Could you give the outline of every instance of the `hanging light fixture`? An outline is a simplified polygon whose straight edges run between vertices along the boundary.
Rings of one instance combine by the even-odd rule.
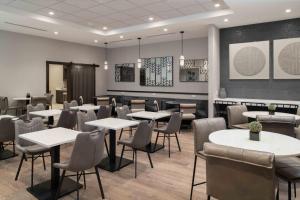
[[[106,71],[108,68],[107,55],[107,47],[108,43],[107,42],[103,43],[105,44],[105,55],[104,68]]]
[[[180,31],[181,35],[181,54],[179,59],[179,63],[180,67],[183,67],[184,66],[185,58],[183,54],[183,37],[184,31]]]
[[[141,45],[140,47],[141,38],[137,38],[139,42],[139,46],[138,44],[139,48],[139,56],[137,60],[137,65],[139,69],[142,67],[141,53],[140,49]]]

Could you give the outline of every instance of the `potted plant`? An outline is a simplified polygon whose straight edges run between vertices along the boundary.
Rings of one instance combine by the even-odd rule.
[[[249,124],[249,128],[250,132],[249,131],[250,139],[250,140],[257,141],[261,140],[260,139],[260,132],[262,129],[262,124],[260,122],[254,121]]]
[[[274,115],[275,114],[276,106],[275,104],[271,104],[268,106],[268,110],[270,115]]]

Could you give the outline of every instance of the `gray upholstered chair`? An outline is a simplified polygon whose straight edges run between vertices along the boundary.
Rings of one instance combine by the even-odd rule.
[[[47,102],[47,106],[49,106],[52,110],[52,105],[53,97],[54,95],[50,93],[46,93],[45,95]]]
[[[57,124],[54,126],[50,126],[50,128],[61,127],[69,129],[74,129],[76,125],[77,122],[76,117],[76,111],[64,110],[63,109],[58,120]]]
[[[45,96],[41,96],[43,97],[31,97],[31,103],[34,107],[35,106],[39,104],[43,104],[45,108],[47,107],[48,103],[48,98]]]
[[[8,98],[6,97],[0,97],[0,115],[3,114],[4,114],[4,115],[8,113],[8,111],[12,110],[15,111],[15,115],[19,114],[18,113],[18,110],[22,110],[23,107],[21,106],[15,106],[9,105]]]
[[[44,155],[44,153],[50,152],[50,149],[45,148],[41,146],[19,138],[19,135],[31,132],[39,131],[44,130],[44,124],[42,119],[40,118],[33,118],[31,122],[26,123],[22,120],[17,120],[15,123],[15,131],[16,147],[18,151],[22,152],[22,155],[15,179],[16,180],[17,180],[24,160],[28,161],[27,160],[27,156],[26,155],[30,156],[31,160],[31,188],[33,185],[34,162],[34,161],[41,156],[43,160],[44,169],[46,169]]]
[[[96,130],[98,129],[94,126],[92,126],[85,124],[86,122],[91,121],[97,120],[97,117],[94,111],[95,110],[89,110],[85,113],[86,112],[77,112],[77,116],[78,130],[82,132],[91,132]],[[104,140],[107,153],[109,156],[108,144],[107,146],[106,137]],[[105,135],[107,135],[107,131],[106,130]]]
[[[115,98],[114,97],[110,100],[112,101],[112,106],[117,107],[117,103]]]
[[[257,116],[257,121],[259,121],[262,125],[263,132],[264,131],[268,131],[282,134],[287,135],[292,137],[296,137],[295,128],[296,123],[295,118],[294,116],[285,116],[267,115],[261,115]]]
[[[145,100],[141,100],[137,99],[139,100],[131,100],[130,103],[131,108],[131,112],[136,112],[145,111]]]
[[[278,183],[275,173],[274,160],[275,156],[271,153],[247,150],[209,143],[204,143],[204,151],[206,158],[206,162],[207,190],[208,200],[212,197],[219,199],[226,200],[273,200],[279,196],[277,187]]]
[[[126,139],[119,140],[118,143],[119,144],[123,145],[122,150],[121,156],[119,164],[119,168],[120,168],[124,152],[125,148],[125,146],[130,147],[133,151],[133,156],[135,167],[135,179],[137,176],[137,151],[140,150],[150,144],[151,142],[152,133],[154,125],[154,121],[150,121],[149,125],[147,121],[143,121],[141,122],[140,122],[134,135]],[[151,167],[152,169],[153,167],[152,161],[151,159],[150,152],[147,152],[147,153]]]
[[[196,117],[195,112],[196,114],[196,104],[194,103],[188,104],[184,103],[186,104],[181,103],[180,106],[180,111],[182,114],[182,120],[187,121],[191,121],[195,119]]]
[[[104,144],[104,133],[98,131],[93,132],[81,133],[77,135],[73,150],[69,160],[61,163],[54,163],[53,167],[58,168],[63,170],[61,178],[55,199],[58,199],[62,184],[65,177],[66,171],[75,172],[77,179],[77,183],[79,183],[80,176],[82,175],[85,177],[86,173],[84,172],[89,169],[93,168],[95,169],[95,173],[97,177],[98,182],[101,193],[102,199],[105,199],[104,193],[98,169],[98,166],[103,158]],[[79,188],[77,188],[77,199],[79,199]],[[85,179],[84,177],[84,184],[86,188]],[[90,174],[92,173],[87,173]]]
[[[83,96],[79,96],[79,105],[83,105],[84,103],[84,101]]]
[[[8,145],[12,145],[13,147],[13,154],[10,156],[6,158],[9,158],[13,157],[16,155],[15,150],[15,141],[14,143],[15,137],[15,130],[14,123],[11,118],[1,118],[0,121],[0,151],[4,151],[4,147]]]
[[[159,105],[156,99],[155,101],[154,99],[153,103],[157,112],[160,110]]]
[[[109,105],[109,97],[97,97],[97,105],[105,106]]]
[[[157,132],[157,135],[155,143],[155,149],[158,141],[158,138],[161,132],[163,135],[163,146],[165,143],[165,139],[167,136],[168,142],[168,146],[169,156],[170,158],[170,139],[171,137],[175,137],[176,139],[179,151],[181,152],[181,148],[179,142],[179,140],[177,134],[180,130],[182,119],[181,113],[172,113],[172,114],[168,123],[162,127],[153,129]]]
[[[28,104],[27,107],[27,120],[31,120],[34,116],[32,116],[29,114],[30,112],[39,111],[45,110],[47,108],[43,105],[45,104],[39,103],[37,105],[33,106],[32,104]]]
[[[123,105],[125,106],[119,107],[116,108],[117,116],[118,118],[128,120],[133,120],[131,119],[133,118],[126,115],[131,113],[131,112],[128,106],[127,105]],[[132,135],[132,131],[134,127],[135,128],[138,126],[132,126],[131,128],[130,126],[128,130],[126,129],[121,129],[120,135],[119,136],[119,140],[121,139],[123,132],[124,131],[129,131],[130,133],[130,135]]]
[[[76,100],[72,100],[69,104],[67,101],[64,101],[63,105],[63,109],[66,110],[70,110],[71,107],[75,107],[78,106],[78,102]]]
[[[197,163],[197,158],[205,159],[205,156],[203,152],[204,150],[204,143],[209,142],[209,135],[213,132],[226,129],[226,123],[224,119],[225,118],[218,117],[220,118],[210,118],[194,120],[192,124],[193,125],[194,143],[194,164],[192,182],[190,197],[190,200],[192,200],[193,190],[194,186],[200,185],[205,183],[207,182],[195,183],[195,175]]]
[[[112,105],[107,105],[105,106],[101,105],[98,110],[97,113],[97,117],[98,119],[102,119],[111,117],[111,115]]]
[[[244,105],[235,105],[231,106],[227,106],[228,123],[228,127],[232,129],[248,129],[248,118],[244,116],[243,117],[243,112],[245,112],[247,111],[247,107]]]

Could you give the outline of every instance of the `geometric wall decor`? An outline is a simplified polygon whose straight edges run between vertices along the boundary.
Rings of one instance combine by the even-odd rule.
[[[116,64],[115,67],[115,82],[134,82],[135,80],[135,63],[125,63],[123,64]]]
[[[184,66],[180,67],[180,81],[183,82],[207,82],[208,80],[208,70],[207,66],[208,64],[207,59],[185,59]]]
[[[274,79],[300,79],[300,38],[289,38],[291,39],[286,39],[274,40]]]
[[[142,61],[142,67],[140,70],[140,85],[143,86],[152,86],[169,87],[173,86],[173,57],[171,56],[166,56],[168,57],[163,57],[143,58]]]
[[[258,42],[241,43],[233,44],[229,44],[229,55],[230,59],[229,60],[230,64],[229,73],[229,78],[232,79],[269,79],[269,41],[262,41]]]

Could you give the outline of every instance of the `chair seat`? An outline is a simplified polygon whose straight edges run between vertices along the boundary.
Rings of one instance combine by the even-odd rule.
[[[275,166],[277,175],[282,178],[285,179],[292,181],[295,180],[300,179],[300,158],[296,157],[287,157],[285,158],[276,158]]]
[[[154,128],[154,131],[164,133],[166,133],[167,127],[167,125],[162,126],[164,127]]]
[[[133,136],[131,136],[131,137],[119,140],[117,143],[120,144],[128,146],[130,146],[131,148],[133,140]]]
[[[24,153],[31,154],[36,154],[48,152],[51,150],[47,148],[45,148],[39,145],[35,145],[23,147],[22,146],[16,145],[17,149]]]
[[[238,129],[248,129],[248,123],[243,123],[245,124],[237,124],[231,126]]]
[[[196,156],[197,156],[205,160],[206,160],[206,156],[203,150],[202,151],[198,151],[196,154]]]
[[[69,166],[69,161],[64,161],[66,162],[59,163],[55,163],[54,162],[53,167],[61,169],[63,169],[67,170]]]
[[[182,114],[182,119],[185,120],[192,120],[196,118],[195,114],[191,113],[185,113],[187,114]]]

